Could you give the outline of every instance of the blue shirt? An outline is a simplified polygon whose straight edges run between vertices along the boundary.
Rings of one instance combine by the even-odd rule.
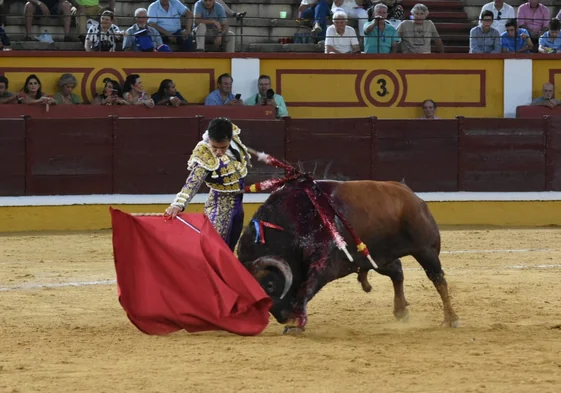
[[[518,28],[517,37],[512,37],[508,36],[508,32],[506,31],[501,34],[500,44],[501,48],[506,48],[510,52],[516,52],[522,48],[526,45],[526,39],[520,37],[523,33],[530,37],[530,35],[527,30],[522,28]],[[529,49],[528,51],[522,52],[520,53],[530,53]]]
[[[223,102],[219,89],[216,89],[207,96],[204,102],[204,105],[224,105],[226,104],[235,98],[235,96],[231,93],[227,96],[225,100]]]
[[[386,22],[384,30],[381,34],[377,25],[374,29],[365,35],[364,49],[364,53],[378,53],[387,54],[391,52],[391,49],[394,42],[397,43],[401,41],[396,29],[387,22]],[[377,22],[375,20],[365,23],[364,29]]]
[[[224,7],[220,3],[215,2],[213,7],[210,9],[205,8],[203,0],[199,0],[195,3],[194,10],[194,20],[198,19],[216,20],[217,21],[223,23],[227,21],[226,14]],[[217,27],[213,25],[206,25],[208,29],[214,29]],[[199,22],[194,21],[194,27]]]
[[[557,36],[554,40],[550,37],[550,33],[551,32],[547,31],[539,38],[539,46],[541,46],[547,48],[555,49],[557,52],[561,52],[561,37]]]
[[[154,23],[169,32],[174,33],[181,30],[181,21],[180,17],[190,10],[178,0],[169,0],[168,12],[163,8],[159,0],[157,0],[149,5],[147,12],[148,18],[148,23]]]

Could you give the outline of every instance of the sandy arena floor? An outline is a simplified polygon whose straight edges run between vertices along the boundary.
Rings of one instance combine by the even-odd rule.
[[[390,279],[370,272],[370,281],[375,289],[369,294],[363,293],[354,275],[329,285],[311,302],[308,330],[300,337],[281,336],[282,327],[273,320],[261,336],[246,338],[221,332],[190,334],[182,332],[165,337],[144,336],[129,322],[117,301],[110,232],[0,236],[0,392],[354,392],[509,392],[561,392],[561,229],[483,230],[443,230],[443,262],[462,327],[458,329],[441,328],[441,303],[433,286],[413,259],[405,258],[406,295],[410,303],[411,320],[406,324],[395,322],[392,315],[392,292]],[[92,285],[72,286],[68,283],[96,282]]]

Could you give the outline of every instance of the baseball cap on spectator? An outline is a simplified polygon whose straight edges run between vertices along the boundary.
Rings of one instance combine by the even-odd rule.
[[[171,48],[167,45],[166,44],[162,44],[157,47],[157,51],[160,52],[172,52]]]

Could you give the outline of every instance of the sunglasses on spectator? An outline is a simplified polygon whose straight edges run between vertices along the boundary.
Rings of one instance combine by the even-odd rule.
[[[498,11],[497,18],[495,19],[500,20],[501,20],[501,15],[502,15],[501,11]]]

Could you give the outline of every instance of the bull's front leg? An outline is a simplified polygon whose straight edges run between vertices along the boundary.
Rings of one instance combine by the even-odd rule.
[[[283,334],[299,334],[306,330],[305,328],[308,321],[307,310],[307,304],[313,297],[326,283],[325,274],[326,274],[327,252],[322,252],[319,258],[314,258],[315,262],[311,264],[308,270],[307,278],[303,283],[300,288],[297,295],[293,310],[293,316],[285,325]]]

